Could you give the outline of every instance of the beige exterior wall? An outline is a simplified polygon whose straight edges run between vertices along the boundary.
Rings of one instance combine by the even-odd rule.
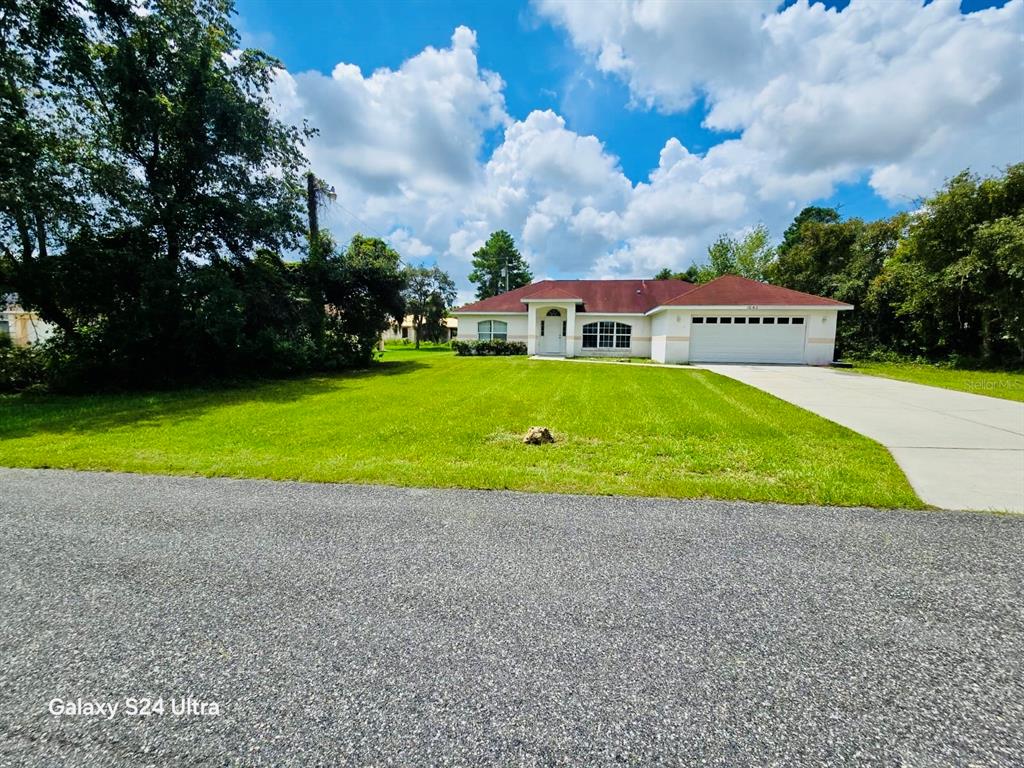
[[[44,322],[35,312],[28,312],[16,307],[11,309],[0,311],[0,328],[4,329],[16,346],[24,346],[43,341],[52,335],[54,328],[51,324]]]
[[[383,342],[399,340],[406,340],[413,344],[416,340],[416,333],[414,329],[411,316],[407,316],[400,326],[396,324],[391,326],[383,333],[381,338]],[[447,341],[457,337],[458,323],[457,318],[451,317],[447,317],[444,322],[448,330]]]

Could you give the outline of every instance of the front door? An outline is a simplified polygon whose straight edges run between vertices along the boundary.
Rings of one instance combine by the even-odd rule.
[[[551,309],[541,321],[541,336],[540,353],[548,355],[559,355],[564,354],[563,321],[558,310]]]

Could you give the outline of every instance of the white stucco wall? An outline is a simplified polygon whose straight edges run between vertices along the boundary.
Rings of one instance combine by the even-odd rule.
[[[491,314],[458,314],[458,340],[478,340],[478,322],[486,320],[499,320],[508,323],[507,341],[527,342],[527,314],[523,313]]]
[[[591,357],[639,357],[650,358],[652,353],[651,326],[651,318],[640,315],[577,313],[573,336],[576,356]],[[631,326],[630,341],[632,345],[628,348],[583,348],[583,326],[593,322],[608,321],[622,323]]]
[[[639,315],[574,313],[575,317],[572,328],[567,335],[565,349],[571,356],[618,357],[651,357],[651,318]],[[459,314],[459,340],[478,340],[478,322],[485,320],[500,320],[508,323],[508,340],[528,342],[530,355],[537,352],[537,338],[529,338],[528,313],[486,314]],[[582,329],[585,324],[602,321],[620,322],[631,326],[630,342],[630,348],[582,348]],[[539,333],[539,322],[551,307],[547,304],[530,308],[536,316],[534,337]],[[562,317],[568,319],[570,314],[567,307],[556,307],[563,311]]]
[[[834,310],[807,312],[807,324],[805,342],[805,363],[812,365],[829,365],[834,359],[834,354],[838,312]]]
[[[684,363],[688,361],[689,349],[689,313],[676,310],[668,310],[651,316],[652,350],[651,358],[657,362],[670,363]]]
[[[756,309],[708,307],[664,310],[649,316],[615,314],[575,313],[575,321],[566,341],[567,355],[590,357],[643,357],[666,363],[688,363],[690,351],[691,319],[692,315],[745,316],[802,316],[806,318],[803,363],[811,365],[828,365],[834,358],[837,310],[801,307]],[[537,339],[529,336],[529,315],[525,312],[501,314],[459,314],[459,339],[474,340],[478,339],[477,322],[484,320],[500,320],[508,323],[508,340],[527,342],[530,354],[536,354]],[[602,320],[625,323],[631,326],[631,348],[582,348],[582,329],[584,325]],[[549,305],[531,307],[536,319],[543,316]],[[564,306],[563,317],[569,317],[568,306]]]

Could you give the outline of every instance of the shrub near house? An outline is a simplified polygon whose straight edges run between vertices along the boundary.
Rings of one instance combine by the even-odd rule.
[[[452,349],[460,356],[510,356],[527,354],[527,346],[524,342],[514,341],[506,341],[498,339],[472,341],[456,340],[452,342]]]

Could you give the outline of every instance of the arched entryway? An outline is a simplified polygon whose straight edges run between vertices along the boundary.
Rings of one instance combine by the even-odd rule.
[[[538,350],[541,355],[565,355],[565,317],[562,310],[556,308],[552,308],[543,313],[540,324]]]

